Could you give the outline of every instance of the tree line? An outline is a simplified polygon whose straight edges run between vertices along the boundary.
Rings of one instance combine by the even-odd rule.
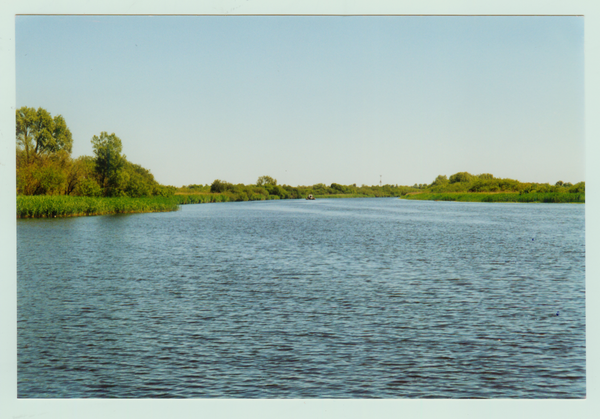
[[[541,183],[521,182],[517,180],[506,178],[497,178],[488,173],[473,175],[467,172],[459,172],[449,177],[440,174],[431,184],[419,189],[432,193],[472,192],[477,193],[517,192],[521,194],[536,193],[585,193],[585,182],[581,182],[574,184],[567,182],[559,181],[552,185],[548,183]]]
[[[430,184],[416,184],[412,186],[388,185],[370,186],[344,185],[333,183],[328,186],[322,183],[306,186],[279,185],[276,179],[270,176],[260,176],[253,185],[234,184],[218,179],[207,185],[192,184],[178,188],[159,184],[149,170],[129,161],[122,152],[122,140],[113,133],[102,132],[91,139],[94,156],[81,156],[75,159],[71,157],[73,138],[65,120],[61,115],[53,117],[46,109],[22,107],[16,111],[16,123],[17,195],[66,195],[90,197],[130,197],[171,196],[175,194],[220,194],[232,201],[275,199],[295,199],[304,198],[311,194],[318,197],[398,197],[416,193],[442,193],[465,192],[494,193],[500,192],[537,193],[585,193],[585,181],[574,184],[560,181],[555,184],[524,183],[513,179],[497,178],[488,173],[473,175],[467,172],[459,172],[450,176],[440,175]]]
[[[328,186],[322,183],[315,184],[311,186],[300,186],[278,185],[277,180],[269,176],[260,176],[255,185],[234,184],[218,179],[211,184],[202,185],[192,184],[178,188],[177,192],[190,194],[199,193],[218,193],[227,194],[231,200],[241,201],[263,199],[290,199],[303,198],[311,194],[320,197],[400,197],[408,194],[423,193],[456,193],[460,192],[483,193],[490,193],[509,192],[522,194],[549,193],[585,193],[585,181],[574,184],[568,182],[558,181],[555,185],[524,182],[506,178],[497,178],[488,173],[473,175],[467,172],[459,172],[449,177],[440,174],[431,184],[417,184],[410,186],[390,185],[370,186],[344,185],[333,183]]]
[[[16,111],[16,141],[17,195],[65,195],[95,197],[140,197],[173,195],[174,188],[161,185],[156,181],[150,171],[137,164],[130,162],[122,152],[122,140],[113,133],[102,132],[98,135],[94,135],[91,140],[94,156],[81,156],[75,159],[71,157],[73,141],[71,132],[61,114],[54,117],[45,109],[22,107]]]
[[[279,185],[276,179],[269,176],[260,176],[255,184],[248,185],[242,184],[233,184],[223,180],[217,179],[211,184],[192,184],[178,188],[176,193],[193,194],[201,194],[218,193],[227,195],[230,201],[239,201],[277,199],[298,199],[305,198],[310,194],[319,197],[398,197],[417,190],[411,187],[394,185],[372,186],[342,185],[334,183],[328,186],[322,183],[309,186],[301,186]]]

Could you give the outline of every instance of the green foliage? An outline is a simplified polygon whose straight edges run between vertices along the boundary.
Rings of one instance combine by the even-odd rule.
[[[28,163],[24,150],[17,150],[17,193],[29,195],[41,195],[45,194],[49,195],[64,194],[67,187],[68,174],[70,158],[67,152],[63,151],[49,155],[45,154],[37,154],[31,155]]]
[[[449,177],[449,183],[452,184],[460,182],[461,183],[465,183],[470,182],[473,177],[472,175],[467,172],[459,172]]]
[[[125,157],[121,155],[122,149],[122,141],[113,133],[109,135],[104,131],[98,136],[94,135],[91,141],[95,157],[95,169],[98,176],[98,182],[104,190],[104,196],[118,196],[124,194],[123,188],[126,184],[129,176],[121,172],[125,164]]]
[[[126,181],[124,184],[124,191],[127,196],[132,197],[141,197],[148,196],[152,195],[152,185],[146,181],[143,176],[138,173],[134,172],[130,172]]]
[[[421,200],[444,201],[484,202],[498,202],[547,203],[585,203],[585,194],[575,193],[564,193],[550,192],[548,193],[531,193],[527,194],[513,193],[497,193],[493,194],[485,193],[423,193],[405,196],[406,199]]]
[[[303,197],[300,188],[287,185],[282,185],[285,190],[289,199],[299,199]]]
[[[79,181],[76,187],[74,188],[73,193],[74,196],[93,197],[99,197],[103,195],[102,189],[95,179],[91,178],[84,178]]]
[[[585,182],[580,182],[576,184],[569,187],[568,190],[569,193],[576,193],[585,194]]]
[[[211,185],[210,190],[213,193],[222,193],[233,188],[233,185],[225,181],[220,180],[216,178]]]
[[[91,141],[93,146],[95,157],[83,156],[76,159],[71,159],[72,136],[63,117],[59,115],[53,118],[44,108],[36,109],[23,107],[16,111],[17,169],[17,195],[68,195],[93,197],[102,196],[125,197],[173,196],[175,188],[162,186],[154,178],[150,171],[139,165],[128,162],[122,153],[122,142],[114,133],[109,135],[105,132],[101,132],[100,136],[94,136]]]
[[[269,176],[260,176],[255,185],[233,184],[217,179],[210,185],[190,185],[180,188],[160,185],[148,169],[128,161],[122,153],[122,141],[114,134],[103,133],[91,139],[95,157],[83,156],[73,160],[70,156],[72,137],[61,115],[54,118],[42,108],[36,110],[24,107],[17,111],[17,176],[18,214],[23,217],[83,215],[131,212],[164,211],[176,209],[178,204],[278,199],[300,199],[312,194],[318,197],[394,197],[405,196],[410,199],[471,200],[486,202],[585,202],[585,182],[574,184],[560,181],[554,185],[519,182],[511,179],[498,179],[487,173],[474,176],[466,172],[459,172],[451,176],[439,175],[431,185],[416,184],[412,187],[394,185],[372,186],[344,185],[333,183],[328,186],[322,183],[309,186],[278,185],[277,180]],[[34,198],[28,195],[43,195]]]
[[[328,190],[325,184],[321,183],[319,183],[312,186],[311,191],[314,195],[329,195]]]
[[[431,185],[432,187],[435,186],[444,186],[448,184],[449,182],[449,181],[446,175],[438,175]]]
[[[352,193],[352,192],[351,188],[335,183],[331,183],[330,188],[334,191],[336,191],[333,193],[346,194]]]
[[[67,184],[65,194],[69,195],[71,194],[76,195],[80,195],[77,191],[81,189],[79,187],[80,183],[85,181],[88,182],[93,181],[97,186],[95,171],[95,163],[92,157],[88,156],[81,156],[76,159],[69,162],[67,173]]]
[[[16,138],[17,146],[25,152],[25,157],[27,164],[33,156],[46,153],[55,153],[61,150],[71,153],[72,149],[72,135],[63,117],[60,114],[53,118],[48,111],[40,107],[37,111],[34,108],[22,107],[16,111]]]
[[[178,209],[178,201],[174,198],[153,197],[149,198],[100,198],[84,197],[62,196],[17,196],[17,217],[22,218],[56,217],[130,213],[151,212],[173,211]]]
[[[56,195],[60,194],[64,187],[66,180],[65,174],[61,170],[54,166],[46,166],[38,169],[34,174],[35,180],[39,186],[36,194],[49,195]]]
[[[460,172],[451,176],[448,183],[444,183],[441,175],[423,192],[436,194],[445,193],[492,193],[513,192],[521,194],[541,193],[545,194],[558,193],[562,194],[567,193],[572,193],[585,194],[585,183],[583,182],[573,185],[571,183],[559,181],[555,185],[531,183],[523,183],[516,180],[496,178],[493,175],[486,173],[474,176],[466,172]],[[416,188],[422,185],[415,185]]]
[[[258,178],[256,185],[259,186],[264,186],[268,185],[273,186],[277,185],[277,180],[269,176],[262,176]]]
[[[195,193],[210,192],[210,185],[194,184],[189,184],[191,185],[184,186],[178,189],[179,192],[188,193]]]
[[[225,194],[186,194],[184,195],[175,195],[174,198],[179,205],[192,204],[206,203],[221,202],[228,202],[231,200],[229,196]]]
[[[211,187],[199,185],[189,185],[177,189],[177,195],[210,195],[217,194],[227,196],[229,201],[266,200],[273,199],[302,199],[311,194],[317,197],[386,197],[401,196],[416,190],[410,187],[397,185],[369,186],[363,185],[357,188],[356,184],[350,185],[332,184],[328,187],[324,184],[318,184],[311,186],[298,186],[265,184],[261,186],[237,184],[233,185],[216,179]],[[209,200],[209,198],[197,198],[200,199]]]
[[[289,198],[289,194],[287,190],[284,188],[278,185],[273,185],[268,184],[264,186],[270,196],[276,196],[281,199],[285,199]]]
[[[157,183],[153,186],[152,191],[152,195],[154,196],[167,197],[173,197],[175,193],[176,189],[174,186],[164,186]]]
[[[154,196],[158,195],[163,196],[169,196],[173,193],[158,184],[149,170],[146,169],[139,165],[130,162],[125,159],[119,183],[120,187],[126,196],[133,197],[137,197]]]

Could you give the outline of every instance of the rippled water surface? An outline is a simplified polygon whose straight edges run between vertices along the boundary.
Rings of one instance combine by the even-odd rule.
[[[55,397],[341,398],[585,398],[585,276],[584,205],[553,204],[500,204],[410,201],[395,199],[334,199],[313,201],[297,200],[186,205],[179,212],[18,221],[18,396],[26,398]]]

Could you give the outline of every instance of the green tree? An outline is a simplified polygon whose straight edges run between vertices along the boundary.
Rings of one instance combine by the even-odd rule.
[[[123,167],[125,163],[125,156],[121,155],[122,149],[122,141],[113,133],[109,135],[107,132],[101,132],[100,136],[93,136],[91,141],[95,157],[95,169],[98,176],[98,182],[103,189],[104,196],[120,196],[122,191],[119,187],[127,180],[124,179]]]
[[[580,182],[571,186],[568,190],[569,193],[585,193],[585,182]]]
[[[28,165],[24,163],[24,151],[17,151],[17,193],[21,195],[56,195],[65,194],[67,187],[67,178],[70,167],[71,158],[66,152],[55,153],[50,155],[39,155],[32,157]]]
[[[233,185],[225,181],[222,181],[218,179],[216,179],[216,181],[215,179],[211,185],[210,190],[210,191],[214,193],[220,193],[224,192],[233,188]]]
[[[125,163],[124,170],[128,175],[127,181],[124,190],[128,197],[137,197],[152,196],[154,187],[157,183],[150,171],[139,165],[126,161]]]
[[[72,135],[63,117],[60,114],[53,118],[48,111],[40,107],[37,111],[34,108],[22,107],[16,111],[16,137],[17,145],[23,148],[25,152],[26,163],[29,163],[31,156],[43,153],[54,153],[63,150],[71,154],[72,148]]]
[[[277,180],[269,176],[262,176],[258,178],[256,185],[259,186],[264,186],[269,185],[273,186],[277,185]]]
[[[78,183],[73,192],[73,195],[81,196],[94,197],[98,197],[102,196],[102,189],[98,183],[92,178],[84,178]]]
[[[459,172],[455,174],[449,177],[449,183],[452,183],[450,184],[461,182],[470,182],[473,177],[472,175],[467,172]]]
[[[86,181],[92,181],[97,184],[95,178],[96,176],[94,159],[89,156],[81,156],[72,161],[67,177],[67,181],[66,194],[81,195],[77,192],[80,183]]]
[[[441,186],[446,185],[449,183],[448,179],[446,175],[438,175],[431,185],[432,186]]]
[[[71,154],[72,150],[72,135],[62,115],[58,115],[53,118],[53,127],[52,134],[51,138],[49,142],[45,144],[45,149],[51,152],[56,152],[60,150],[64,150]]]

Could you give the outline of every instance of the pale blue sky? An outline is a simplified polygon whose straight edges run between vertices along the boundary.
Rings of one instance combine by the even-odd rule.
[[[378,184],[382,174],[384,183],[408,185],[432,182],[437,175],[466,171],[537,182],[580,181],[584,178],[584,17],[569,17],[267,16],[16,16],[16,106],[43,107],[54,115],[63,114],[74,136],[74,156],[92,154],[90,139],[102,131],[114,132],[122,139],[128,160],[150,169],[159,182],[179,186],[194,183],[209,183],[218,178],[234,183],[254,183],[259,175],[270,175],[289,185],[310,185],[315,183]]]

